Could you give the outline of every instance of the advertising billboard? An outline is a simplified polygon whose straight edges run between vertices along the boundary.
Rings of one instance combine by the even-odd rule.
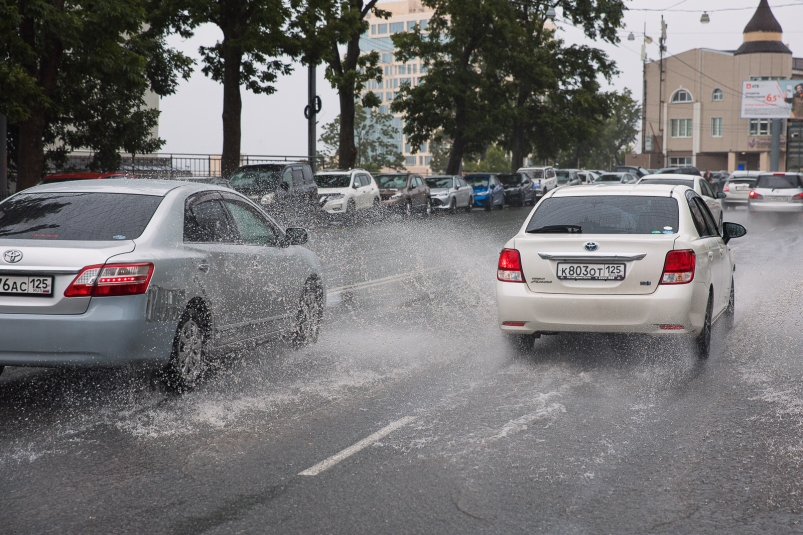
[[[775,80],[771,81],[743,81],[741,104],[741,118],[758,119],[803,119],[803,80]]]

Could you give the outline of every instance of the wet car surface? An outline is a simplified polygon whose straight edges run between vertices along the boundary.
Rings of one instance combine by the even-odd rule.
[[[701,363],[680,343],[668,346],[638,336],[568,335],[542,337],[529,357],[519,357],[504,347],[496,322],[494,275],[500,248],[521,226],[531,209],[507,208],[501,212],[476,211],[447,218],[391,219],[350,228],[332,227],[314,230],[308,246],[322,261],[329,293],[325,321],[317,345],[297,350],[278,342],[220,359],[206,384],[183,396],[168,395],[144,372],[8,368],[0,376],[0,526],[9,533],[39,533],[56,529],[64,533],[321,533],[799,533],[801,520],[800,438],[803,398],[803,339],[791,335],[803,320],[800,298],[802,254],[799,219],[747,223],[746,211],[730,213],[725,220],[746,224],[750,233],[734,244],[737,313],[735,328],[727,338],[715,330],[711,358]]]

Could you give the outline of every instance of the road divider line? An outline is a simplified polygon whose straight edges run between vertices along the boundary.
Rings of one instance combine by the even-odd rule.
[[[392,423],[351,446],[321,462],[299,473],[302,476],[315,476],[328,469],[354,454],[371,445],[396,430],[414,421],[418,417],[414,416],[407,416]]]
[[[404,273],[376,279],[330,289],[327,292],[327,301],[337,295],[346,292],[361,290],[401,281],[407,279],[413,278],[419,275],[435,272],[440,270],[440,268],[429,268],[414,272]]]

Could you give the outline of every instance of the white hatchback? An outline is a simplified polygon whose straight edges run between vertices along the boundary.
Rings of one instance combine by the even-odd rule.
[[[564,332],[637,333],[683,335],[695,338],[699,356],[704,359],[709,353],[712,323],[723,317],[732,322],[734,310],[733,270],[735,265],[727,241],[747,233],[741,225],[725,222],[722,236],[704,200],[689,187],[665,185],[623,185],[615,188],[593,185],[559,189],[547,195],[532,211],[517,235],[508,241],[500,254],[496,284],[499,326],[516,348],[528,349],[541,334]]]

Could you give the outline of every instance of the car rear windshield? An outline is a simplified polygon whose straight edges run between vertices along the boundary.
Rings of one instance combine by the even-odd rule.
[[[643,184],[653,184],[666,185],[683,186],[687,186],[693,189],[694,183],[694,179],[681,179],[659,178],[644,178],[638,183]]]
[[[520,174],[514,173],[503,173],[496,176],[502,184],[506,186],[519,186],[522,182],[522,178]]]
[[[611,174],[605,174],[598,177],[597,181],[602,182],[621,182],[622,178],[622,176],[621,175]]]
[[[799,175],[761,175],[758,179],[756,188],[777,189],[782,189],[803,188],[803,184]]]
[[[384,189],[399,189],[407,187],[407,175],[379,175],[375,177],[375,179],[379,188]]]
[[[674,233],[678,230],[679,212],[677,200],[671,197],[635,196],[601,196],[592,196],[553,197],[543,200],[535,212],[526,229],[527,233],[552,232],[579,232],[585,234],[653,234]]]
[[[570,176],[570,172],[568,171],[556,170],[556,176],[559,183],[563,183],[568,181]]]
[[[113,193],[35,193],[18,195],[0,204],[0,239],[26,239],[88,241],[130,240],[138,238],[143,232],[163,198],[159,196]]]
[[[280,176],[283,166],[277,165],[252,167],[236,170],[231,176],[229,180],[233,188],[239,191],[246,193],[253,191],[274,190],[280,181]]]
[[[314,177],[316,185],[320,188],[349,188],[351,181],[351,174],[319,174]]]

